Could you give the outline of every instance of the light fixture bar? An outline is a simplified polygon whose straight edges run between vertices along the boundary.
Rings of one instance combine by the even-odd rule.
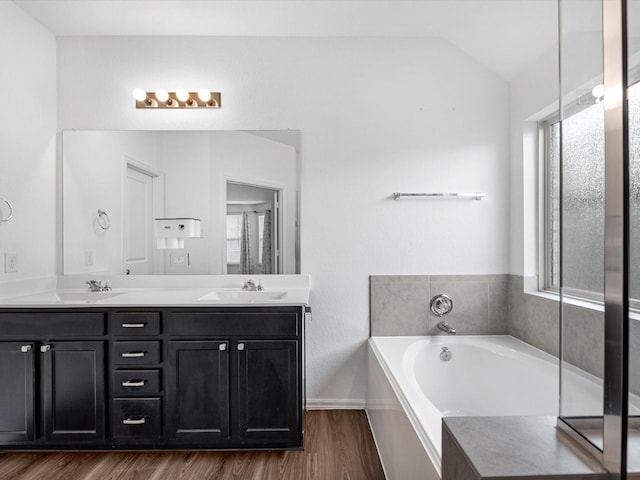
[[[170,92],[160,89],[153,92],[146,92],[141,89],[136,89],[132,92],[135,99],[137,109],[145,109],[200,108],[212,108],[216,109],[221,108],[221,92],[210,92],[206,89],[202,89],[197,92],[187,92],[183,90],[179,90],[176,92]]]

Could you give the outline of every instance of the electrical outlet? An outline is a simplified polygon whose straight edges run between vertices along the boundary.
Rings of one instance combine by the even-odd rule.
[[[176,265],[180,265],[186,263],[186,258],[184,254],[171,254],[170,257],[170,263]]]
[[[85,251],[85,266],[93,266],[94,262],[94,252],[92,251]]]
[[[4,269],[5,273],[14,273],[18,272],[18,255],[14,253],[5,253],[4,262],[5,267]]]

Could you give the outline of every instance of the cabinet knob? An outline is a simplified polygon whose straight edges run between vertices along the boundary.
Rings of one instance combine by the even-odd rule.
[[[219,345],[219,350],[221,351],[225,351],[227,348],[227,344],[225,343],[223,343]]]
[[[241,351],[245,349],[245,344],[243,343],[239,343],[237,347],[238,350]]]
[[[24,345],[22,346],[21,347],[21,352],[25,353],[31,351],[32,349],[31,345]]]
[[[129,417],[125,419],[124,419],[122,423],[126,425],[143,425],[146,423],[146,419],[143,417],[139,417],[137,418],[133,417]]]
[[[44,345],[40,347],[40,351],[43,353],[50,351],[51,347],[50,345]]]

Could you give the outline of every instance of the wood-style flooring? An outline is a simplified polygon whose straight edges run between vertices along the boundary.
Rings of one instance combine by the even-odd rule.
[[[310,411],[305,413],[305,447],[303,451],[253,451],[231,452],[196,451],[118,452],[0,452],[0,479],[5,480],[218,480],[234,479],[251,480],[275,479],[316,480],[385,480],[365,413],[357,410],[331,410],[327,411]]]

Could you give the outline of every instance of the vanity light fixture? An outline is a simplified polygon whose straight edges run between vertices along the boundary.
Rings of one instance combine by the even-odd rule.
[[[174,92],[170,92],[164,89],[158,89],[154,92],[148,92],[140,88],[133,89],[133,96],[136,101],[136,108],[140,109],[153,108],[212,108],[217,109],[221,107],[221,92],[212,92],[205,89],[201,89],[196,92],[189,92],[184,89],[178,89]]]

